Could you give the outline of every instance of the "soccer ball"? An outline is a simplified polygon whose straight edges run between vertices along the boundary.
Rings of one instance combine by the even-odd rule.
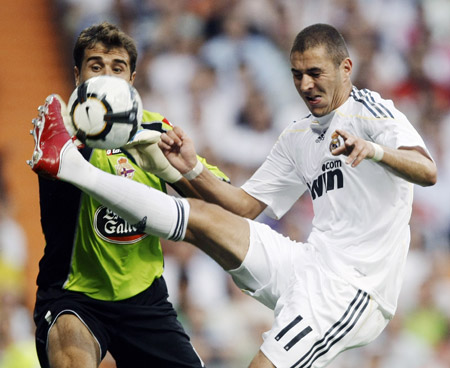
[[[69,100],[68,107],[75,136],[83,143],[94,148],[108,149],[119,148],[125,145],[136,132],[140,126],[142,120],[143,108],[141,99],[136,89],[123,79],[112,76],[99,76],[88,79],[77,87],[73,92]]]

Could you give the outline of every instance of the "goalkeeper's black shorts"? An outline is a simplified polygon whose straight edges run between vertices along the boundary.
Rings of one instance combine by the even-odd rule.
[[[125,300],[112,302],[93,299],[81,293],[58,289],[38,290],[34,316],[34,320],[36,324],[36,344],[39,360],[43,368],[49,367],[47,355],[47,339],[49,331],[59,315],[70,313],[75,315],[86,325],[100,345],[102,360],[108,350],[116,361],[117,368],[162,367],[202,367],[203,363],[190,343],[190,339],[177,319],[177,315],[172,305],[167,299],[167,288],[163,277],[155,280],[147,290],[131,298]]]

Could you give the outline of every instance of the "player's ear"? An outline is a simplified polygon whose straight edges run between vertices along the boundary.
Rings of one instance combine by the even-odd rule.
[[[74,74],[75,84],[77,87],[80,83],[80,72],[77,66],[75,66],[74,69]]]
[[[136,75],[136,71],[135,71],[131,74],[130,79],[130,84],[133,85]]]
[[[352,69],[353,64],[351,59],[347,57],[347,58],[344,59],[341,64],[341,68],[344,74],[348,76],[348,77],[351,75]]]

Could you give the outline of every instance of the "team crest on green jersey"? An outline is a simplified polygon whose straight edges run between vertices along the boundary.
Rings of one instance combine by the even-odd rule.
[[[125,177],[131,179],[133,178],[135,171],[135,170],[130,163],[126,157],[120,157],[117,161],[117,163],[115,167],[117,175]]]

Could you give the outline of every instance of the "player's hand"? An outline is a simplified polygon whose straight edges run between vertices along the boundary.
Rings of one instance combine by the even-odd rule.
[[[332,140],[338,140],[340,136],[344,143],[330,152],[336,156],[343,154],[346,156],[348,156],[345,162],[353,167],[355,167],[361,163],[364,159],[369,158],[367,159],[373,158],[375,152],[374,148],[371,143],[361,138],[354,136],[347,132],[338,128],[332,135]]]
[[[192,170],[197,163],[197,156],[193,142],[180,127],[174,127],[174,129],[166,132],[161,135],[161,139],[159,143],[159,146],[165,156],[174,167],[177,168],[180,173],[184,174]]]
[[[163,154],[158,146],[160,139],[161,133],[157,131],[144,129],[138,131],[135,135],[123,148],[126,151],[133,157],[137,165],[144,170],[152,173],[169,183],[174,183],[182,178],[180,172],[171,165]]]

